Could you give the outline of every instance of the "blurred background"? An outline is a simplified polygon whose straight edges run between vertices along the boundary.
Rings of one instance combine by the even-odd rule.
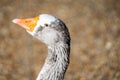
[[[12,23],[12,19],[17,18],[28,18],[37,16],[40,14],[44,13],[48,13],[53,15],[61,19],[65,22],[69,29],[71,36],[71,49],[70,64],[65,76],[65,80],[120,80],[120,0],[0,0],[0,80],[35,80],[44,63],[47,53],[47,47],[42,43],[30,35],[22,28],[17,25]]]

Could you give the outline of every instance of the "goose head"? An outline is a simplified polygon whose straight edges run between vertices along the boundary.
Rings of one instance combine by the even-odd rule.
[[[69,42],[66,40],[69,40],[69,33],[64,23],[59,19],[51,15],[47,14],[42,14],[38,16],[33,18],[21,19],[15,19],[14,18],[13,23],[15,23],[19,25],[25,29],[26,29],[27,32],[33,36],[40,40],[44,43],[49,46],[50,45],[55,45],[59,43],[60,42],[65,43]]]

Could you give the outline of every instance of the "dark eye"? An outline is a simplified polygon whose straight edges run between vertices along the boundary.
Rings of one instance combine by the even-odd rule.
[[[45,24],[45,27],[48,27],[48,24]]]

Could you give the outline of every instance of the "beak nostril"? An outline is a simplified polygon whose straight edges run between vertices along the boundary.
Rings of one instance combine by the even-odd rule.
[[[30,21],[26,20],[25,23],[30,23]]]

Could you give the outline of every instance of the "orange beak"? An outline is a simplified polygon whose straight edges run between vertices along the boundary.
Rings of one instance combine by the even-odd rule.
[[[24,28],[28,31],[32,32],[34,29],[39,19],[39,17],[34,17],[36,18],[23,19],[14,19],[12,22],[17,24]]]

